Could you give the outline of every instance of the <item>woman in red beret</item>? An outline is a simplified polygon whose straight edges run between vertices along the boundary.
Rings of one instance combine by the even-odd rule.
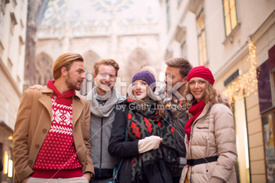
[[[193,182],[203,182],[220,183],[224,182],[233,183],[237,183],[236,172],[234,167],[237,157],[236,148],[236,144],[233,115],[227,98],[219,94],[213,87],[215,80],[211,71],[207,68],[203,66],[199,66],[193,68],[189,73],[187,77],[188,82],[186,87],[185,94],[187,96],[191,94],[193,97],[192,104],[189,110],[190,119],[186,122],[185,130],[186,134],[185,137],[186,153],[187,163],[182,172],[180,183]]]

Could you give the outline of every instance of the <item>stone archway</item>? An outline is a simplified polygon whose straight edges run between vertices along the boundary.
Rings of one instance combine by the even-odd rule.
[[[35,84],[46,85],[47,81],[53,79],[52,72],[52,68],[53,62],[51,58],[46,53],[42,53],[37,56],[36,55],[35,64],[35,71],[36,69],[35,76]]]
[[[127,70],[127,74],[128,82],[129,82],[135,73],[139,71],[141,67],[145,65],[149,65],[149,57],[147,52],[143,49],[138,47],[139,48],[134,49],[128,58],[127,64],[128,62]]]

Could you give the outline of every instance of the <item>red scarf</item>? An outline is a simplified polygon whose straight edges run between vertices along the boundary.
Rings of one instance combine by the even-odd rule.
[[[70,90],[62,94],[58,91],[54,84],[55,80],[50,80],[47,82],[47,86],[54,91],[56,98],[56,100],[55,98],[56,103],[65,105],[70,106],[71,106],[72,102],[72,95],[73,97],[76,93],[75,90]]]
[[[188,142],[190,139],[190,135],[191,127],[193,123],[201,113],[203,110],[205,106],[204,100],[201,100],[201,101],[197,103],[198,102],[192,103],[194,104],[190,107],[189,112],[190,113],[194,116],[188,120],[185,126],[185,133],[186,133],[188,137]]]

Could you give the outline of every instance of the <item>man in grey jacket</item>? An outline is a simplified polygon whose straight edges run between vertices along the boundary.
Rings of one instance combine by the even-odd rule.
[[[179,154],[178,165],[172,168],[173,183],[178,183],[180,178],[182,169],[186,162],[186,150],[184,142],[185,133],[184,129],[185,125],[189,118],[186,112],[186,107],[184,104],[184,99],[183,94],[185,89],[185,85],[187,81],[187,76],[189,72],[192,68],[192,66],[189,61],[183,58],[178,57],[176,58],[172,58],[166,61],[165,81],[166,86],[160,89],[158,95],[162,100],[172,119],[172,122],[175,128],[175,134],[176,138],[179,148]]]
[[[87,98],[90,102],[91,118],[91,124],[90,129],[91,141],[90,139],[91,147],[91,152],[95,170],[95,178],[90,182],[95,183],[106,183],[112,179],[113,169],[114,165],[118,164],[119,160],[115,157],[111,157],[108,151],[109,139],[111,134],[111,130],[115,115],[114,109],[117,103],[123,101],[123,97],[118,93],[114,87],[119,68],[119,66],[115,60],[111,59],[102,59],[97,61],[94,65],[94,79],[96,86],[88,93]]]

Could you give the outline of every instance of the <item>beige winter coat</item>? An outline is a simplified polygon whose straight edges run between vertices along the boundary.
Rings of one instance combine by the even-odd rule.
[[[41,147],[51,127],[52,115],[52,108],[51,97],[54,92],[46,86],[41,91],[37,89],[25,91],[19,108],[14,129],[13,152],[15,173],[14,182],[21,182],[33,173],[32,167],[33,167]],[[77,94],[72,98],[73,108],[73,135],[74,143],[80,164],[81,162],[83,174],[86,172],[94,172],[94,169],[91,157],[90,144],[90,136],[89,132],[90,126],[90,106],[87,100]]]
[[[220,103],[216,103],[212,105],[208,104],[207,103],[202,112],[198,117],[193,123],[191,129],[190,135],[190,139],[189,144],[187,134],[185,137],[186,150],[187,152],[186,159],[198,159],[215,156],[218,156],[218,160],[210,163],[198,164],[199,165],[190,166],[188,176],[189,182],[196,183],[215,183],[220,182],[235,183],[237,182],[235,169],[234,166],[237,158],[236,147],[236,143],[234,125],[234,121],[232,113],[230,109],[225,105]],[[184,183],[187,174],[188,168],[188,164],[183,169],[181,178],[179,183]]]

